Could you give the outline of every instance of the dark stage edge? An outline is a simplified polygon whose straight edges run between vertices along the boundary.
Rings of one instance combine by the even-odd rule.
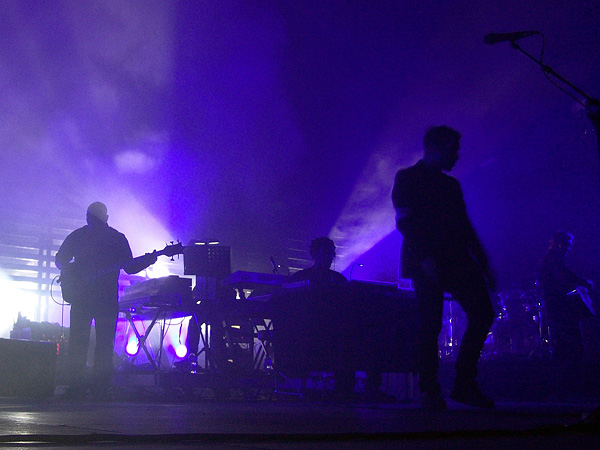
[[[157,448],[244,449],[358,449],[505,448],[549,449],[597,448],[600,441],[599,395],[594,392],[564,392],[562,398],[546,391],[553,369],[550,362],[516,358],[481,361],[481,384],[497,401],[496,409],[478,410],[448,400],[448,410],[443,412],[421,411],[417,398],[404,398],[396,403],[334,403],[323,391],[303,398],[293,395],[275,394],[264,379],[238,377],[235,381],[223,384],[222,377],[195,379],[196,384],[180,385],[177,373],[161,386],[154,385],[148,375],[117,376],[113,401],[91,401],[69,402],[57,395],[35,400],[0,397],[0,447],[35,448],[111,448],[152,449]],[[452,375],[452,361],[444,360],[440,369],[443,390],[446,394]],[[196,392],[192,398],[188,393],[191,386]],[[58,386],[55,392],[59,394],[64,386]]]
[[[366,448],[539,448],[587,448],[598,443],[600,429],[598,423],[585,424],[583,418],[594,411],[595,405],[584,403],[554,403],[500,402],[494,410],[481,411],[450,402],[448,410],[443,412],[423,412],[414,404],[335,405],[320,402],[262,401],[237,400],[179,403],[153,401],[67,402],[52,398],[44,401],[33,402],[11,399],[0,400],[0,447],[11,445],[20,448],[173,448],[255,448],[259,449]]]

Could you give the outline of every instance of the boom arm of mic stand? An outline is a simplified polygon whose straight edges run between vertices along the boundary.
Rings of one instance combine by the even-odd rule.
[[[600,102],[597,100],[592,100],[591,103],[591,108],[589,113],[587,114],[593,125],[595,130],[596,135],[599,154],[600,156]]]
[[[545,73],[554,77],[569,87],[575,92],[582,96],[585,99],[585,103],[582,102],[583,106],[588,110],[588,115],[594,127],[596,134],[599,157],[600,161],[600,101],[592,97],[557,73],[550,67],[544,64],[539,60],[524,50],[513,40],[510,44],[512,48],[518,51],[536,63]],[[599,173],[599,181],[600,179],[600,171]]]

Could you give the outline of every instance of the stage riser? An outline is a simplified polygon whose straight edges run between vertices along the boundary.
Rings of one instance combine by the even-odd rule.
[[[0,396],[9,397],[43,398],[54,394],[57,351],[56,343],[0,339]]]

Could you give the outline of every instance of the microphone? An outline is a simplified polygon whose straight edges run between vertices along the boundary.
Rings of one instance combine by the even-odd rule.
[[[521,31],[523,32],[503,33],[491,33],[484,36],[484,44],[492,45],[501,42],[508,41],[513,42],[520,39],[534,35],[541,34],[539,31]]]

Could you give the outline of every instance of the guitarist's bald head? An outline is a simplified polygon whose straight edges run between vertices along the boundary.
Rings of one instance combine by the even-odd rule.
[[[100,222],[106,224],[108,219],[107,208],[105,204],[101,202],[93,202],[88,207],[86,216],[88,224],[90,227],[93,223]]]

